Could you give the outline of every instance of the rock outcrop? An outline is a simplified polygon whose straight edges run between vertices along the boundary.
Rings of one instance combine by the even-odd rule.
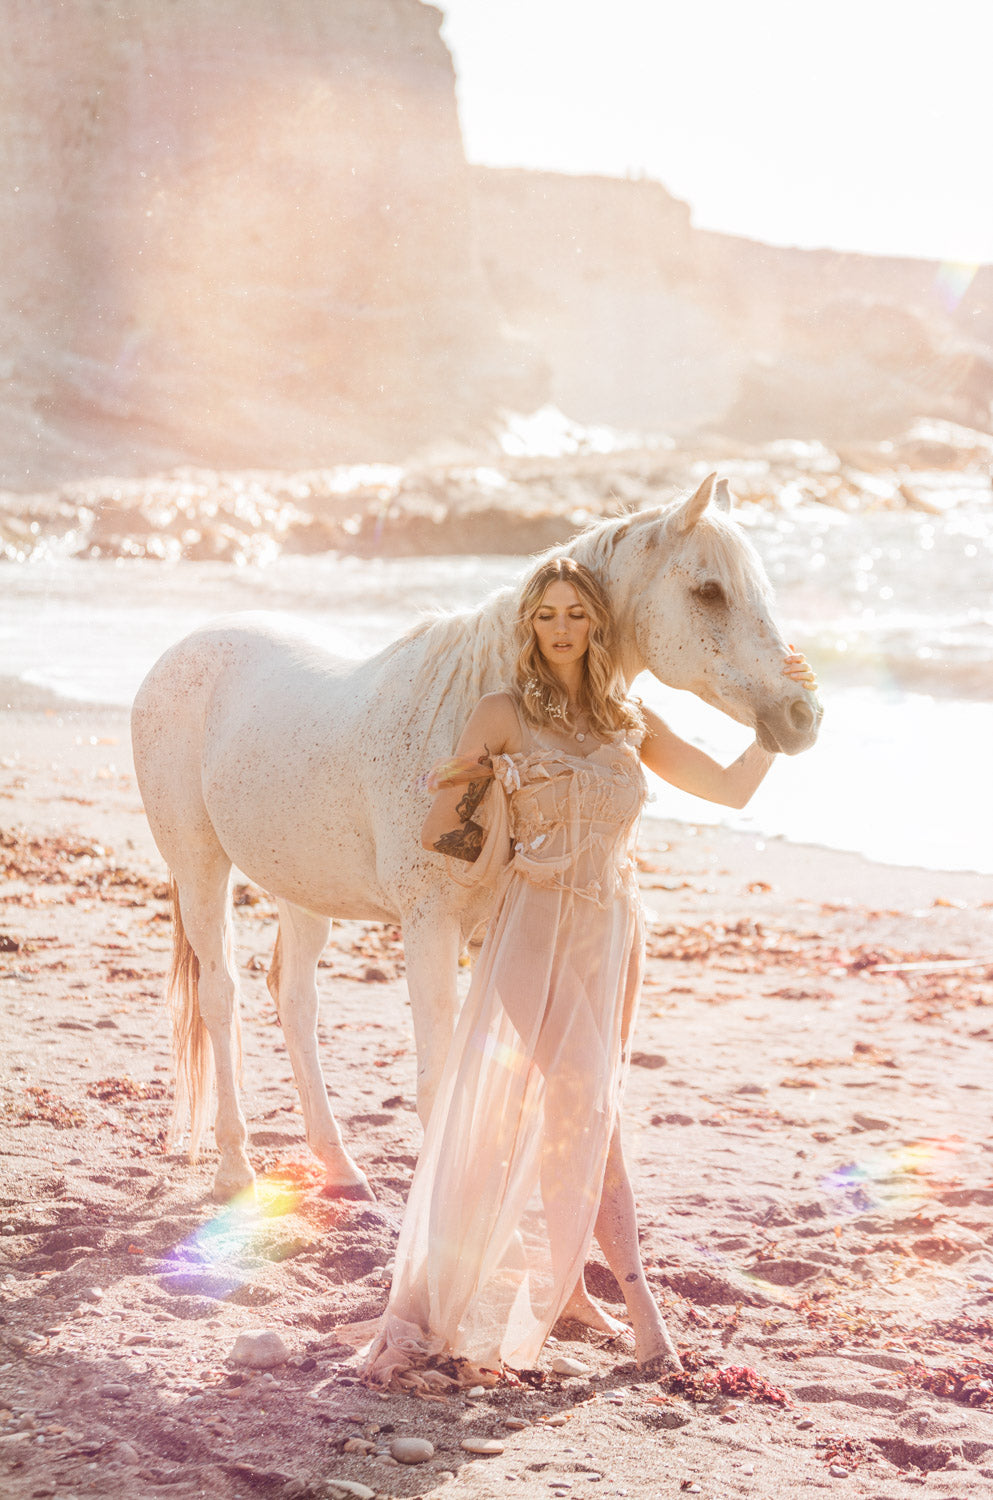
[[[485,265],[506,317],[548,364],[553,400],[575,420],[683,434],[704,428],[754,442],[781,436],[815,437],[834,442],[896,435],[923,414],[989,430],[993,397],[993,267],[986,267],[968,283],[934,262],[782,248],[692,229],[688,209],[656,183],[477,168],[474,173]]]
[[[440,36],[440,11],[413,0],[80,0],[58,7],[0,0],[6,47],[0,57],[0,485],[26,492],[98,474],[136,475],[185,464],[223,468],[309,469],[343,461],[441,455],[487,441],[504,410],[528,411],[552,401],[573,420],[651,432],[724,434],[740,442],[790,435],[839,442],[887,437],[926,415],[989,431],[993,393],[993,267],[964,287],[935,264],[775,248],[693,229],[689,209],[656,183],[467,167],[462,149],[451,59]]]
[[[463,156],[450,57],[439,35],[440,12],[415,0],[287,0],[276,6],[238,0],[83,0],[56,8],[2,0],[5,46],[0,71],[0,191],[4,228],[0,321],[6,387],[0,445],[7,483],[33,487],[47,476],[103,468],[120,472],[187,459],[219,465],[313,464],[329,457],[402,456],[427,437],[474,436],[498,404],[525,405],[533,398],[480,266],[469,175]]]

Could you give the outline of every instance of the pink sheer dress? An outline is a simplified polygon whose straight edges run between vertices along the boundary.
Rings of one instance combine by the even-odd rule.
[[[495,758],[495,778],[479,812],[487,832],[480,858],[467,870],[469,879],[497,885],[497,903],[463,1009],[416,1169],[400,1234],[390,1300],[365,1363],[364,1377],[372,1385],[424,1388],[424,1367],[445,1354],[485,1369],[531,1368],[579,1278],[593,1234],[642,969],[643,923],[634,862],[634,840],[646,789],[635,740],[628,736],[601,745],[584,758],[529,737],[522,753]]]

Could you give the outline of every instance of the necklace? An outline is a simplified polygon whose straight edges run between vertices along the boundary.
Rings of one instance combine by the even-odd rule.
[[[573,736],[578,743],[583,743],[586,738],[586,730],[575,730]],[[588,720],[584,712],[581,716],[581,722],[588,724]]]

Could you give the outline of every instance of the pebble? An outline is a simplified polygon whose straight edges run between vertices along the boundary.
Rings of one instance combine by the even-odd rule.
[[[466,1394],[467,1398],[472,1399],[478,1399],[486,1395],[486,1386],[478,1385],[467,1389]]]
[[[655,1420],[659,1428],[666,1429],[677,1429],[688,1425],[691,1419],[689,1413],[669,1408],[659,1412]]]
[[[501,1454],[505,1451],[505,1445],[497,1439],[475,1438],[466,1438],[460,1445],[463,1450],[469,1453],[482,1456],[495,1456]]]
[[[829,1475],[834,1478],[845,1478],[849,1477],[849,1470],[837,1465],[832,1465],[829,1469]]]
[[[754,1475],[754,1465],[750,1463],[742,1465],[742,1473],[747,1476]]]
[[[329,1477],[324,1480],[325,1490],[330,1500],[375,1500],[376,1491],[368,1486],[360,1482],[336,1477]]]
[[[285,1363],[289,1357],[289,1350],[281,1337],[274,1329],[249,1330],[239,1334],[230,1355],[231,1362],[256,1369],[268,1369]]]
[[[519,1431],[527,1429],[531,1424],[525,1419],[514,1417],[506,1417],[504,1420],[504,1426],[508,1429],[514,1431]]]
[[[416,1464],[421,1463],[432,1457],[435,1451],[433,1444],[427,1439],[412,1437],[401,1437],[393,1440],[390,1444],[389,1451],[393,1458],[404,1464]]]
[[[363,1438],[352,1437],[346,1440],[343,1445],[343,1452],[348,1453],[357,1453],[363,1455],[373,1454],[376,1450],[375,1444]]]
[[[566,1376],[587,1376],[591,1374],[591,1368],[578,1360],[560,1354],[552,1360],[551,1368],[554,1373]]]
[[[83,1290],[80,1295],[83,1300],[89,1302],[93,1303],[101,1301],[104,1295],[102,1289],[95,1287],[90,1287]]]
[[[115,1456],[122,1462],[131,1465],[136,1465],[141,1462],[141,1458],[136,1448],[128,1442],[120,1442],[116,1445],[115,1452]]]
[[[556,1427],[565,1426],[568,1419],[564,1416],[559,1414],[555,1414],[545,1418],[545,1425]]]
[[[123,1383],[111,1382],[97,1387],[96,1394],[101,1397],[122,1400],[130,1396],[131,1388]]]
[[[813,1428],[814,1424],[813,1419],[806,1418],[797,1422],[797,1430],[807,1430]]]

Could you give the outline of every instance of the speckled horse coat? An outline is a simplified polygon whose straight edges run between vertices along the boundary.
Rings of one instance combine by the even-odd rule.
[[[189,1109],[194,1153],[206,1118],[212,1051],[217,1094],[217,1196],[228,1196],[254,1182],[237,1090],[238,1044],[236,976],[231,954],[229,876],[233,864],[278,900],[279,931],[270,982],[299,1089],[309,1145],[327,1168],[327,1192],[370,1197],[367,1180],[346,1149],[331,1111],[318,1057],[316,966],[334,918],[401,921],[418,1060],[418,1106],[426,1119],[454,1025],[458,952],[487,916],[488,893],[452,881],[445,857],[422,850],[418,834],[427,804],[417,781],[431,764],[449,754],[477,698],[512,681],[515,589],[504,589],[468,613],[423,623],[377,657],[359,664],[338,661],[311,643],[284,635],[259,615],[232,616],[194,632],[161,657],[138,691],[132,714],[135,766],[151,829],[173,878],[175,937],[171,985],[177,1062],[177,1119]],[[561,550],[592,568],[612,599],[626,680],[647,668],[665,683],[692,691],[749,726],[769,748],[794,753],[814,742],[820,715],[815,699],[781,673],[785,643],[770,614],[768,585],[754,550],[728,516],[730,497],[712,475],[688,501],[593,526]]]

